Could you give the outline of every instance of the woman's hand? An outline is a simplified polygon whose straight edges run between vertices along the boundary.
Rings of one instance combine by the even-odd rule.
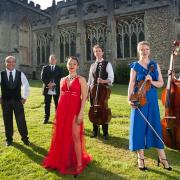
[[[137,108],[137,107],[132,101],[128,100],[129,105],[133,108]]]
[[[151,83],[152,81],[152,77],[149,75],[146,76],[146,81],[150,80]]]
[[[82,123],[83,119],[83,114],[84,113],[80,112],[77,117],[76,123],[78,124],[76,125],[80,125]]]

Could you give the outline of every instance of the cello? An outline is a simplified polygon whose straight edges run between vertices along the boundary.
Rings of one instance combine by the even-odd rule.
[[[108,108],[108,100],[110,96],[111,92],[111,89],[106,85],[102,84],[98,82],[98,83],[93,86],[90,91],[91,95],[93,99],[92,100],[93,102],[89,110],[88,117],[89,115],[89,120],[93,123],[97,125],[100,125],[108,123],[111,119],[112,113],[111,115],[111,110],[112,109]],[[102,68],[103,67],[99,66],[100,69],[99,70],[98,78],[102,77],[101,76],[101,72]]]
[[[173,149],[177,149],[180,150],[180,80],[176,79],[174,73],[174,61],[177,56],[180,56],[180,42],[176,41],[174,42],[175,48],[176,49],[172,52],[170,60],[170,64],[168,74],[168,79],[166,88],[163,90],[162,95],[162,103],[165,107],[165,117],[161,120],[162,130],[162,136],[164,141],[166,145],[167,146]]]

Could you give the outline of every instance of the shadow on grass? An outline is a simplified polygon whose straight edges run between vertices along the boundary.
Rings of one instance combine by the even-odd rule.
[[[32,143],[31,142],[30,146],[28,146],[22,145],[16,142],[14,142],[13,145],[16,149],[18,149],[23,153],[27,155],[31,160],[38,164],[41,164],[44,156],[48,153],[47,150],[44,149]],[[30,149],[31,148],[33,149]]]
[[[100,167],[101,165],[96,162],[97,161],[92,161],[85,169],[79,176],[78,174],[78,179],[94,180],[95,179],[114,179],[119,180],[117,179],[122,179],[122,177],[109,171],[105,169]],[[28,156],[31,160],[40,165],[42,165],[43,160],[48,151],[41,147],[40,147],[33,143],[30,144],[30,146],[25,146],[20,144],[16,142],[14,142],[13,145],[16,149],[20,150],[20,151]],[[61,177],[67,179],[74,179],[73,175],[63,175],[61,174],[56,170],[47,169],[47,171],[53,173],[59,177]]]
[[[180,156],[180,151],[174,150],[169,148],[165,148],[165,152],[169,163],[172,167],[175,166],[179,166],[180,164],[180,160],[179,162]],[[154,159],[156,161],[156,165],[157,163],[158,154],[155,148],[153,148],[145,150],[145,156],[149,158]],[[163,168],[162,164],[161,165]],[[180,171],[179,172],[180,174]]]
[[[151,172],[155,173],[153,174],[157,174],[161,176],[162,176],[162,180],[164,176],[165,178],[166,176],[166,180],[167,179],[179,180],[179,178],[178,177],[174,177],[174,176],[171,172],[171,171],[164,170],[163,172],[158,170],[159,168],[162,169],[159,167],[156,168],[158,169],[152,169],[148,167],[148,171]],[[173,169],[172,171],[174,171]]]
[[[93,179],[99,180],[103,180],[101,179],[105,180],[108,179],[106,180],[113,179],[119,180],[126,179],[121,176],[111,172],[112,171],[109,171],[103,168],[101,168],[101,165],[96,162],[98,161],[92,161],[91,163],[87,165],[87,166],[82,173],[77,176],[77,179],[90,180],[95,180]],[[63,178],[64,179],[74,179],[74,176],[72,175],[63,175],[56,170],[48,169],[47,170],[47,171],[55,174],[58,176]]]
[[[129,140],[125,138],[113,136],[109,135],[109,136],[108,140],[104,140],[103,134],[102,136],[101,133],[98,137],[97,136],[98,140],[100,140],[105,144],[111,145],[117,148],[121,148],[122,149],[128,150],[128,148]],[[92,131],[88,130],[85,130],[85,134],[86,136],[90,136],[92,135]]]

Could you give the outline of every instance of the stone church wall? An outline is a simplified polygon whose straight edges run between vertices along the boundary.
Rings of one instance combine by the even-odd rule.
[[[41,10],[39,5],[35,5],[31,0],[28,4],[28,0],[0,0],[0,56],[1,70],[4,58],[9,54],[14,55],[17,59],[18,67],[31,77],[33,73],[39,79],[42,66],[48,63],[48,56],[52,53],[56,54],[60,63],[64,63],[67,56],[66,55],[67,48],[62,50],[62,46],[67,42],[75,43],[75,55],[79,57],[81,68],[81,73],[87,77],[90,64],[93,62],[92,52],[87,48],[87,40],[92,40],[93,36],[99,41],[104,44],[106,56],[107,59],[112,62],[114,69],[118,64],[127,63],[127,64],[134,60],[133,52],[130,53],[130,56],[125,56],[117,52],[120,47],[117,41],[117,26],[118,22],[129,23],[129,28],[133,25],[130,21],[131,19],[132,23],[137,16],[137,21],[143,21],[138,25],[142,25],[141,33],[144,33],[145,40],[149,41],[151,45],[151,49],[152,57],[156,59],[160,66],[164,74],[166,74],[169,64],[170,55],[173,48],[172,45],[173,40],[180,38],[180,24],[178,19],[180,14],[177,5],[178,1],[166,0],[137,0],[133,1],[125,0],[104,0],[100,1],[94,0],[76,0],[60,1],[43,11]],[[176,67],[177,71],[180,71],[180,65],[179,61],[176,61]],[[72,54],[74,52],[73,48],[69,45],[69,50]],[[92,53],[88,57],[87,53]],[[131,32],[129,32],[129,37],[131,36]],[[97,38],[102,36],[101,40]],[[141,31],[137,32],[137,36]],[[62,52],[65,54],[62,57]],[[119,24],[119,29],[121,25]]]

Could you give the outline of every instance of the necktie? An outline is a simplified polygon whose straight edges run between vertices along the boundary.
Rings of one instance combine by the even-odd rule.
[[[13,77],[12,72],[10,72],[9,77],[9,85],[11,89],[13,86]]]
[[[51,69],[52,73],[54,70],[54,66],[52,64]]]

